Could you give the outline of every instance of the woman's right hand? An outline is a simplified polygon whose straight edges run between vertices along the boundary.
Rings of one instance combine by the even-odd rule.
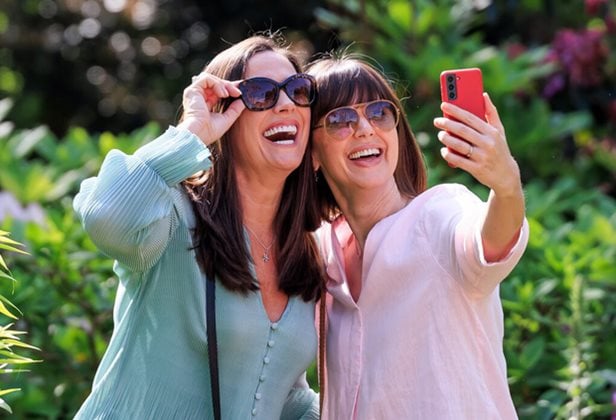
[[[237,87],[237,83],[224,80],[203,71],[198,76],[194,76],[191,84],[183,91],[183,118],[177,127],[189,130],[200,138],[206,145],[210,145],[221,137],[231,126],[239,116],[245,107],[242,101],[233,101],[229,107],[224,113],[212,112],[213,107],[222,99],[229,97],[238,97],[242,94]]]

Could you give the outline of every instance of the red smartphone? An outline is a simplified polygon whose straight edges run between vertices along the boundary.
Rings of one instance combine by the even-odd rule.
[[[483,94],[483,89],[482,74],[480,68],[467,68],[463,69],[456,69],[443,71],[440,76],[440,84],[442,101],[454,104],[474,114],[485,121],[485,110]],[[446,113],[444,116],[450,118]]]

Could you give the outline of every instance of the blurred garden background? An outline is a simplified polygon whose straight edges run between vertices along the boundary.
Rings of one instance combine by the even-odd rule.
[[[253,0],[0,0],[0,417],[27,419],[71,419],[90,389],[93,376],[112,330],[112,306],[117,284],[110,261],[95,249],[74,216],[71,203],[81,180],[96,173],[106,152],[115,147],[129,153],[176,121],[183,88],[216,52],[256,31],[279,29],[308,59],[318,52],[344,47],[374,57],[399,88],[408,116],[428,160],[430,184],[446,181],[463,182],[485,198],[487,190],[440,160],[432,119],[439,114],[438,76],[443,69],[476,66],[483,70],[485,87],[498,107],[525,183],[531,239],[521,263],[501,286],[506,328],[504,345],[512,394],[521,419],[614,419],[616,395],[616,3],[608,0],[309,0],[299,2]],[[316,387],[315,372],[310,371],[311,383]]]

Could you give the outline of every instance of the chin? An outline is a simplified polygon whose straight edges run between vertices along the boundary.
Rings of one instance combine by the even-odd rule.
[[[276,169],[285,170],[290,173],[296,169],[301,165],[302,161],[301,155],[299,158],[291,159],[273,159],[271,165],[273,169],[276,168]]]

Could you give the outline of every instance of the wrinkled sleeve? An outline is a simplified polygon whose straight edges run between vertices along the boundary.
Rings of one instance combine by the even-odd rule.
[[[137,150],[133,155],[127,155],[117,150],[110,151],[104,160],[98,176],[84,180],[74,201],[73,206],[87,233],[102,252],[133,271],[143,271],[151,268],[162,254],[178,223],[178,214],[173,202],[179,191],[179,183],[194,174],[210,166],[209,151],[199,139],[188,131],[170,127],[161,136]]]
[[[280,419],[283,420],[315,420],[319,419],[319,396],[309,386],[304,372],[298,379],[286,399]]]
[[[456,260],[460,274],[460,278],[465,284],[467,290],[480,297],[488,295],[509,275],[521,258],[526,248],[529,235],[528,221],[524,218],[517,241],[508,254],[499,261],[489,262],[485,259],[481,236],[481,227],[487,211],[487,204],[466,189],[462,189],[456,197],[460,210],[458,220],[455,226],[454,241]]]
[[[449,185],[440,189],[440,193],[429,205],[429,222],[425,224],[433,249],[439,249],[439,262],[444,269],[450,273],[453,278],[462,283],[463,288],[471,295],[479,298],[490,294],[509,275],[521,258],[526,248],[529,235],[528,221],[524,219],[517,241],[508,254],[500,260],[495,262],[486,262],[481,237],[481,229],[487,208],[487,204],[465,187],[460,185]]]

